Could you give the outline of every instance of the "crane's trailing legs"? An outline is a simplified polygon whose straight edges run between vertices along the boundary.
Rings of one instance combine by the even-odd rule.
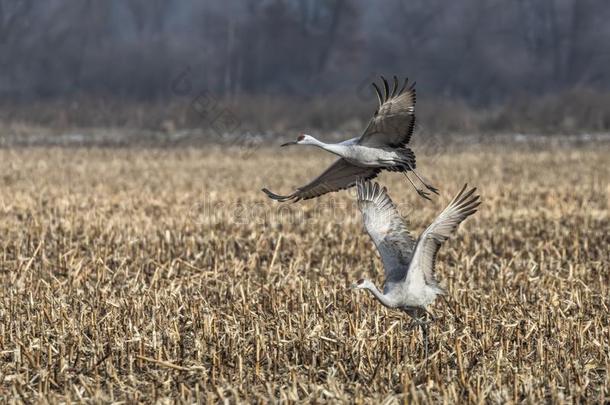
[[[424,198],[428,200],[431,200],[430,196],[429,198],[429,193],[417,187],[407,174],[407,172],[402,172],[403,174],[414,188],[419,195]]]
[[[438,195],[439,195],[439,190],[422,179],[415,169],[413,168],[407,163],[408,169],[413,172],[419,181],[430,191]]]
[[[395,165],[398,163],[397,167],[399,172],[403,173],[403,174],[414,188],[420,196],[428,200],[432,200],[428,197],[431,194],[418,187],[414,183],[410,178],[407,173],[409,171],[414,173],[417,178],[425,188],[434,193],[438,195],[439,194],[439,190],[425,181],[416,171],[413,165],[407,160],[403,159],[397,161],[387,160],[382,160],[380,161],[389,165]]]

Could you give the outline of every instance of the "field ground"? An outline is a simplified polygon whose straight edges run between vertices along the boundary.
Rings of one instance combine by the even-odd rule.
[[[240,149],[8,149],[0,150],[0,354],[0,399],[22,401],[147,401],[166,398],[196,401],[264,402],[268,400],[350,402],[445,401],[449,403],[572,401],[585,399],[602,403],[610,399],[609,256],[610,145],[603,143],[573,147],[529,148],[525,145],[508,148],[483,146],[418,155],[419,170],[441,189],[441,196],[431,203],[418,198],[402,177],[390,173],[380,177],[417,234],[465,182],[479,187],[484,205],[441,250],[436,271],[449,296],[430,307],[438,319],[431,328],[429,365],[425,364],[420,333],[403,314],[382,307],[367,293],[346,288],[363,275],[381,283],[381,263],[363,228],[350,191],[291,205],[275,204],[258,191],[263,185],[284,193],[316,175],[332,158],[316,150]]]

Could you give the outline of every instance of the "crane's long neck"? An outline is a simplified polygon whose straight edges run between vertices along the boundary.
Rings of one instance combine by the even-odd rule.
[[[313,145],[330,152],[339,156],[344,157],[345,150],[345,146],[340,144],[330,143],[326,143],[318,140],[312,137],[313,138],[310,142],[312,143],[309,144]]]
[[[392,308],[396,307],[396,304],[388,297],[379,291],[376,286],[372,285],[366,288],[370,291],[381,304],[387,307]]]

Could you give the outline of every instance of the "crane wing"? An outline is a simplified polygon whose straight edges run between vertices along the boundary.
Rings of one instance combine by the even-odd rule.
[[[391,93],[389,85],[386,79],[382,77],[383,85],[383,93],[374,82],[373,84],[378,97],[379,105],[374,115],[363,134],[359,140],[359,144],[371,146],[380,146],[403,147],[408,144],[413,133],[415,122],[415,115],[414,108],[416,100],[415,81],[409,87],[407,78],[399,90],[399,84],[398,79],[395,75]]]
[[[359,178],[370,179],[376,177],[381,170],[380,168],[370,167],[361,167],[353,165],[341,157],[333,163],[330,167],[319,176],[308,184],[299,188],[292,194],[282,196],[274,193],[265,188],[262,189],[270,198],[282,202],[293,200],[294,202],[317,197],[327,193],[345,189],[353,186]]]
[[[400,215],[395,204],[391,200],[385,187],[380,187],[378,183],[359,181],[357,187],[358,205],[362,214],[364,226],[379,252],[383,262],[386,282],[397,282],[403,279],[409,267],[409,263],[415,243],[408,230],[405,221]]]
[[[434,271],[436,256],[441,244],[445,241],[456,231],[459,224],[469,216],[475,213],[481,202],[478,195],[474,195],[476,188],[473,188],[466,192],[467,184],[462,189],[445,209],[424,232],[420,235],[412,258],[407,277],[407,283],[421,283],[422,287],[425,284],[436,287],[440,290],[434,276]]]

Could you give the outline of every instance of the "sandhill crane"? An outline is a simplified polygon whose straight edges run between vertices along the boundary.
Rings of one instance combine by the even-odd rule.
[[[377,176],[381,170],[396,171],[403,173],[421,197],[429,199],[429,193],[417,187],[407,174],[410,170],[429,191],[438,194],[438,190],[423,180],[415,170],[416,164],[415,153],[407,147],[413,132],[415,121],[414,106],[416,101],[415,82],[409,86],[407,78],[399,89],[399,79],[395,76],[391,92],[387,80],[382,77],[384,92],[373,82],[379,104],[363,135],[338,143],[324,143],[309,135],[302,134],[294,141],[286,143],[280,146],[295,145],[312,145],[323,149],[341,157],[317,178],[288,195],[278,195],[265,188],[262,189],[269,197],[280,202],[305,200],[353,186],[359,178],[371,179]]]
[[[364,226],[379,252],[384,266],[385,279],[383,293],[369,280],[360,279],[351,288],[368,289],[380,303],[387,307],[400,309],[414,319],[421,328],[424,337],[426,358],[428,353],[428,335],[427,324],[434,319],[425,308],[444,292],[435,279],[434,270],[436,256],[441,244],[455,232],[460,223],[475,212],[480,204],[479,195],[474,195],[476,187],[466,192],[466,184],[440,215],[425,230],[416,241],[411,236],[403,219],[389,196],[385,187],[381,188],[379,184],[359,180],[357,187],[358,205],[362,214]],[[430,315],[430,321],[424,322],[419,315]]]

